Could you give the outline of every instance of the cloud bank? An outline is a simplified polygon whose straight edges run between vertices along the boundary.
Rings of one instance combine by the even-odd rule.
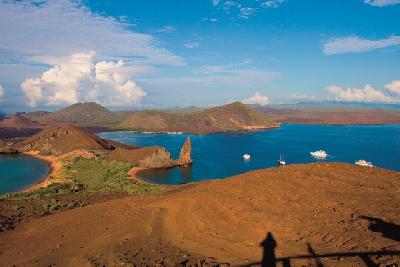
[[[107,59],[133,59],[151,64],[183,65],[183,59],[167,50],[158,46],[157,42],[151,35],[138,33],[133,30],[133,26],[126,21],[93,13],[79,1],[57,0],[31,1],[27,0],[17,1],[10,1],[0,0],[0,61],[17,61],[42,62],[40,58],[50,56],[55,57],[66,56],[77,53],[87,53],[95,49],[98,56]]]
[[[329,55],[337,54],[354,53],[358,53],[370,51],[377,49],[400,45],[400,36],[395,35],[385,39],[373,40],[363,39],[356,36],[345,37],[343,38],[337,38],[327,41],[324,45],[323,50],[324,54]]]
[[[146,92],[131,79],[132,74],[136,71],[134,67],[127,67],[122,60],[116,61],[102,61],[96,62],[95,57],[95,51],[88,53],[77,53],[69,57],[58,59],[58,63],[46,71],[39,77],[26,79],[21,85],[21,89],[28,99],[27,105],[34,107],[40,104],[51,106],[56,106],[67,105],[82,101],[95,101],[102,104],[114,106],[131,105],[139,103],[142,97],[146,96]]]
[[[258,92],[255,92],[254,96],[250,96],[250,97],[243,100],[242,103],[247,104],[252,104],[267,105],[269,102],[269,98],[267,96],[263,96],[262,94],[257,91]]]
[[[385,91],[375,89],[371,85],[367,84],[362,89],[354,88],[346,88],[338,86],[330,86],[326,88],[329,94],[333,95],[336,101],[355,102],[369,102],[388,103],[392,103],[399,102],[400,100],[397,96],[400,96],[399,92],[400,92],[400,81],[395,81],[385,86],[390,89],[389,93],[396,93],[391,95],[384,92]]]
[[[400,97],[400,80],[395,80],[397,81],[394,81],[390,83],[385,85],[385,86],[391,93]]]

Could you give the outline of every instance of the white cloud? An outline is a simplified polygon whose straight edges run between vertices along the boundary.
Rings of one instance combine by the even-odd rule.
[[[218,5],[219,4],[221,0],[213,0],[211,1],[214,6]]]
[[[395,80],[397,81],[394,81],[390,83],[385,85],[386,88],[392,93],[398,96],[400,96],[400,80]]]
[[[190,49],[195,48],[200,46],[200,42],[193,41],[189,41],[184,44],[185,47]]]
[[[350,53],[356,53],[365,52],[381,48],[384,48],[392,46],[396,46],[400,45],[400,36],[395,36],[395,35],[385,39],[373,40],[363,39],[356,36],[353,36],[341,38],[337,38],[327,41],[324,45],[323,50],[324,54],[328,55]]]
[[[377,102],[386,103],[397,102],[396,99],[385,94],[381,91],[374,88],[368,84],[361,89],[353,88],[345,88],[338,86],[330,86],[326,88],[329,94],[333,95],[337,101],[358,102]]]
[[[159,29],[155,30],[157,32],[164,32],[166,33],[175,31],[175,28],[171,26],[168,25]]]
[[[0,98],[1,100],[4,96],[5,95],[4,90],[1,84],[0,85]]]
[[[95,62],[95,52],[88,53],[78,53],[66,58],[59,59],[57,64],[43,73],[40,77],[27,79],[21,84],[21,88],[28,99],[28,105],[33,107],[39,104],[58,106],[68,104],[72,104],[81,101],[96,101],[102,104],[115,106],[126,105],[133,105],[139,103],[142,97],[146,96],[146,92],[130,78],[135,71],[135,67],[126,66],[122,60],[116,62],[112,61],[105,61]]]
[[[205,17],[201,19],[204,21],[217,22],[218,22],[218,19],[216,18],[211,18]]]
[[[246,104],[252,104],[267,105],[269,102],[269,98],[266,96],[261,95],[258,91],[256,92],[255,92],[254,96],[250,96],[250,97],[243,100],[242,102]]]
[[[261,6],[268,8],[276,8],[280,6],[280,4],[284,3],[286,1],[284,0],[268,0],[270,1],[266,1],[261,4]]]
[[[251,16],[255,14],[256,10],[256,8],[246,7],[242,7],[239,9],[240,15],[239,13],[239,18],[246,19],[247,19]]]
[[[376,6],[381,7],[390,5],[399,4],[400,2],[400,0],[364,0],[364,3],[368,4],[372,6]]]
[[[135,32],[132,25],[124,19],[118,19],[93,13],[78,0],[57,0],[31,1],[27,0],[17,1],[8,1],[0,0],[0,61],[31,60],[46,56],[58,57],[95,50],[99,57],[110,59],[118,58],[132,59],[153,64],[163,64],[178,65],[183,64],[183,59],[167,50],[159,47],[156,40],[150,35]]]

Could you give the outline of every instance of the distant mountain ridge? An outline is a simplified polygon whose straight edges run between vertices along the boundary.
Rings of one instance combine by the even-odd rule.
[[[84,103],[77,103],[54,112],[34,112],[25,114],[25,116],[31,119],[31,120],[38,121],[45,124],[54,123],[72,123],[77,124],[83,126],[95,126],[114,125],[119,123],[127,117],[125,115],[110,111],[110,110],[94,102],[88,102]]]
[[[235,102],[227,105],[211,108],[184,112],[178,111],[148,110],[140,111],[132,115],[126,120],[121,123],[119,127],[139,131],[162,132],[175,132],[204,133],[226,131],[250,130],[276,127],[279,125],[265,115],[250,107],[239,102]]]
[[[308,102],[300,102],[292,104],[278,104],[268,105],[268,107],[275,108],[327,108],[325,109],[334,108],[342,108],[363,109],[377,109],[396,110],[400,110],[400,104],[392,103],[384,103],[362,102],[355,102],[333,101],[310,101]]]

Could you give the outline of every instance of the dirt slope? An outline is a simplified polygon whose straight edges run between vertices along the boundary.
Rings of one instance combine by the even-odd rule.
[[[327,266],[365,266],[365,262],[388,263],[400,262],[400,238],[397,231],[400,223],[400,173],[339,163],[322,163],[290,166],[256,171],[223,180],[207,181],[181,187],[160,195],[130,197],[76,209],[42,218],[20,226],[12,231],[0,233],[0,266],[7,266],[13,264],[21,265],[44,266],[55,264],[62,266],[90,266],[96,264],[112,266],[128,263],[153,265],[157,263],[171,264],[184,261],[191,257],[213,256],[220,262],[229,262],[233,264],[247,264],[261,262],[264,249],[259,245],[270,231],[275,241],[266,240],[264,254],[267,260],[271,260],[274,251],[280,265],[282,257],[292,257],[296,255],[308,255],[308,260],[289,259],[292,265],[316,264],[320,261]],[[339,253],[340,257],[314,258],[318,254]],[[379,218],[374,221],[361,216]],[[278,245],[273,248],[274,241]]]
[[[0,119],[0,128],[14,128],[18,129],[33,128],[40,128],[43,126],[38,123],[33,121],[26,117],[18,115],[10,115],[12,116],[8,116],[1,118]]]
[[[82,149],[91,150],[104,150],[114,148],[108,142],[94,135],[90,134],[83,130],[70,124],[65,124],[63,125],[59,125],[47,127],[42,131],[15,144],[14,147],[21,151],[29,151],[33,150],[40,151],[43,153],[58,155],[70,152],[74,150]]]

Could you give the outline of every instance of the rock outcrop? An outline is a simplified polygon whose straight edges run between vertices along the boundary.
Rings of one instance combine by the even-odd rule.
[[[176,165],[174,160],[172,159],[171,155],[166,149],[162,147],[158,147],[158,149],[152,154],[139,161],[139,167],[146,168],[168,168],[173,167]]]
[[[4,140],[0,139],[0,154],[13,154],[18,152],[17,150],[13,148],[13,144],[12,142],[8,142]]]
[[[187,166],[193,163],[193,161],[191,157],[191,144],[190,137],[187,137],[185,142],[181,149],[180,153],[179,158],[176,163],[177,165],[182,166]]]
[[[135,149],[118,148],[112,151],[107,155],[106,154],[106,159],[110,160],[114,160],[127,162],[132,163],[133,167],[152,168],[167,168],[172,167],[176,165],[169,152],[165,148],[158,146],[150,146],[152,147],[147,147]]]

